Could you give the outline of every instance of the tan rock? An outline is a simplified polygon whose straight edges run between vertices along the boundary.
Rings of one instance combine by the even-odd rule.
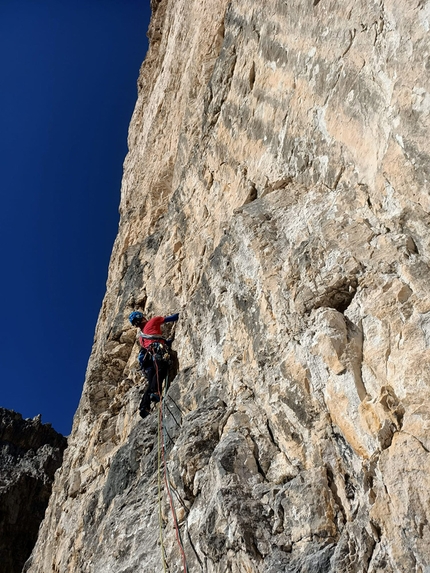
[[[276,573],[280,571],[425,572],[429,564],[427,483],[430,417],[429,390],[429,146],[428,3],[345,1],[341,6],[325,2],[221,0],[154,0],[150,31],[151,46],[140,73],[138,99],[130,127],[120,206],[121,218],[85,385],[68,448],[28,571],[34,573],[163,571],[158,531],[161,525],[167,562],[173,572],[183,567],[165,491],[159,503],[157,415],[141,421],[135,411],[144,385],[137,369],[135,335],[126,318],[137,307],[149,315],[182,311],[175,331],[179,370],[166,396],[164,416],[167,478],[179,515],[189,570]]]

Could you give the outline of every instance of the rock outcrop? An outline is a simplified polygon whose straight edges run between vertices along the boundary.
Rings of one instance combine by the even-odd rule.
[[[164,416],[166,461],[189,571],[249,573],[426,572],[430,566],[430,441],[429,356],[430,352],[429,235],[430,2],[295,0],[266,0],[257,4],[243,0],[153,0],[149,51],[140,73],[138,98],[129,133],[129,153],[125,161],[120,208],[121,218],[82,399],[75,417],[71,439],[28,570],[32,573],[126,573],[163,571],[161,540],[169,571],[183,571],[183,558],[177,544],[166,492],[159,501],[157,414],[142,422],[136,411],[143,384],[137,369],[135,335],[126,318],[136,308],[150,315],[182,311],[175,335],[180,370],[166,394]]]
[[[10,410],[0,408],[0,560],[2,573],[20,573],[36,542],[39,527],[44,515],[50,495],[55,472],[61,465],[64,451],[68,440],[59,434],[48,424],[42,424],[40,416],[24,420],[21,415]]]

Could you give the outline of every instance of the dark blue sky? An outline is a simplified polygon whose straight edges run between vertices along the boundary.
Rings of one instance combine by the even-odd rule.
[[[96,321],[104,293],[109,259],[118,224],[118,211],[123,161],[127,152],[127,131],[136,99],[138,72],[147,50],[147,34],[150,12],[148,0],[0,0],[0,48],[1,70],[0,108],[0,154],[1,176],[0,238],[1,258],[0,296],[2,321],[0,340],[0,406],[12,409],[29,418],[41,413],[43,422],[50,422],[56,430],[67,435],[81,394],[87,362],[90,354]]]

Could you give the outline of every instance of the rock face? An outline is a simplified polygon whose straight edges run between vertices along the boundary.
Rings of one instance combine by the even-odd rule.
[[[0,408],[0,560],[2,573],[20,573],[36,542],[38,530],[46,509],[51,491],[55,472],[61,464],[64,450],[68,440],[59,434],[48,424],[42,424],[39,416],[32,419],[23,420],[21,415],[12,411]]]
[[[175,342],[180,368],[164,400],[165,460],[189,571],[246,573],[426,572],[430,566],[430,374],[429,214],[430,2],[285,0],[153,0],[149,52],[140,72],[138,99],[130,127],[121,196],[121,220],[83,393],[70,442],[28,570],[32,573],[124,573],[164,571],[161,546],[170,572],[184,570],[165,490],[158,494],[159,443],[156,412],[143,422],[136,412],[143,386],[137,367],[136,334],[126,319],[134,308],[152,315],[181,311]]]

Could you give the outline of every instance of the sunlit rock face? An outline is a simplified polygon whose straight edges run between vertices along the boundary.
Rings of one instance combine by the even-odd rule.
[[[211,573],[342,572],[425,572],[430,567],[430,453],[429,347],[430,343],[429,222],[430,3],[305,0],[250,2],[246,0],[163,0],[152,2],[151,46],[140,73],[138,98],[129,133],[129,153],[125,161],[120,208],[121,220],[83,393],[66,456],[33,556],[26,568],[33,573],[126,573],[164,571],[161,544],[169,571],[184,570],[164,484],[159,501],[158,482],[159,443],[157,413],[142,421],[136,412],[144,382],[138,373],[136,335],[126,318],[136,308],[151,316],[181,311],[174,345],[180,365],[164,401],[165,458],[189,570]]]
[[[54,474],[61,464],[64,450],[67,444],[66,438],[59,434],[48,424],[42,424],[40,416],[30,419],[23,419],[21,414],[0,407],[0,569],[2,573],[20,573],[26,560],[30,555],[37,538],[38,530],[46,509],[51,491]]]

